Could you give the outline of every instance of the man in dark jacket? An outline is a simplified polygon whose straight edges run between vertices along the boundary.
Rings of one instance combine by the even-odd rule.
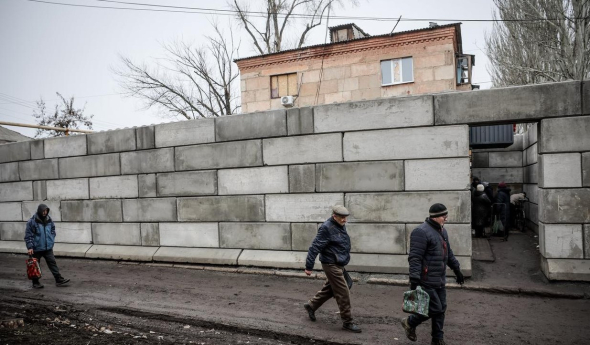
[[[309,249],[307,255],[305,272],[308,276],[311,275],[317,255],[318,255],[327,279],[324,285],[309,302],[303,305],[312,321],[316,321],[315,311],[331,298],[335,298],[340,311],[340,316],[343,322],[343,329],[354,332],[361,333],[361,328],[354,324],[351,312],[349,287],[345,278],[346,272],[344,268],[350,261],[351,242],[345,226],[349,212],[344,206],[338,205],[333,207],[333,215],[321,225],[316,236]]]
[[[491,209],[491,202],[487,196],[484,191],[484,186],[481,184],[479,184],[472,198],[472,226],[475,231],[475,237],[482,237],[484,233],[484,228],[489,224],[488,220]]]
[[[36,258],[39,262],[42,257],[44,258],[48,267],[55,279],[57,286],[62,286],[71,281],[62,277],[59,271],[53,252],[53,247],[56,235],[54,223],[49,215],[50,209],[44,204],[40,204],[36,212],[26,224],[25,239],[26,245],[28,250],[28,254]],[[44,286],[40,283],[39,279],[33,279],[33,288],[43,288]]]
[[[447,265],[455,272],[457,283],[464,284],[464,277],[460,270],[460,266],[451,249],[447,233],[444,227],[448,212],[444,205],[438,203],[430,206],[429,216],[424,223],[412,231],[410,239],[409,268],[410,286],[413,291],[419,285],[430,296],[429,317],[413,314],[401,320],[402,325],[408,338],[412,341],[417,341],[415,329],[419,325],[430,318],[432,319],[432,345],[444,345],[443,330],[446,307],[446,269]]]
[[[498,189],[495,202],[500,205],[495,205],[497,208],[497,212],[504,227],[504,239],[508,239],[509,230],[510,226],[509,222],[510,218],[510,195],[511,189],[507,188],[506,184],[503,181],[498,184]]]

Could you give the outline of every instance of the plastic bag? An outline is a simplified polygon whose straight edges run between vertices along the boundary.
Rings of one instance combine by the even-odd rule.
[[[494,217],[494,222],[492,228],[492,233],[494,234],[498,234],[504,231],[504,227],[500,219],[499,220],[497,216]]]
[[[32,280],[41,278],[41,270],[39,264],[39,263],[36,258],[33,258],[32,256],[28,256],[30,257],[26,260],[27,273],[28,279]]]
[[[428,317],[429,306],[430,298],[427,292],[422,289],[419,285],[415,290],[411,290],[404,292],[402,311],[407,313],[418,314],[423,316]]]

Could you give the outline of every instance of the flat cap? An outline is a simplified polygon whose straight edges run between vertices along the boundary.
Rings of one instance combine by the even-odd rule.
[[[342,205],[334,205],[332,208],[333,213],[337,215],[344,216],[349,216],[350,214],[350,212]]]

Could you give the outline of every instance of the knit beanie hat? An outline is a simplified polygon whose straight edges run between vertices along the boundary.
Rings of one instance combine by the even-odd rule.
[[[477,191],[479,192],[483,192],[484,190],[484,185],[482,184],[478,184],[476,188]]]
[[[498,188],[506,188],[506,183],[503,181],[498,184]]]
[[[429,214],[431,218],[434,218],[446,215],[448,214],[448,211],[444,204],[438,203],[436,203],[431,206],[429,210]]]

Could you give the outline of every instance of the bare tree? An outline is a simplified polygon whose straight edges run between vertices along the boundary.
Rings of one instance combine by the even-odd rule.
[[[253,41],[254,46],[258,53],[263,54],[278,52],[286,49],[302,47],[306,40],[308,32],[321,24],[323,19],[326,14],[327,9],[337,4],[342,6],[343,0],[260,0],[264,5],[264,11],[259,12],[261,15],[254,16],[250,10],[249,4],[252,1],[240,2],[234,0],[230,5],[237,13],[237,16],[241,24],[245,29]],[[298,36],[296,42],[288,44],[285,29],[298,19],[304,20],[305,24]],[[357,0],[347,0],[353,5],[357,5]],[[253,17],[262,17],[262,21],[253,19]]]
[[[590,77],[590,0],[493,0],[497,8],[493,18],[504,20],[495,22],[491,35],[486,35],[486,45],[491,64],[489,70],[494,86],[519,85],[567,80],[582,80]]]
[[[56,104],[54,111],[51,113],[48,112],[45,102],[42,98],[36,102],[37,106],[37,109],[33,111],[33,116],[38,120],[37,124],[41,126],[46,126],[57,127],[67,129],[80,129],[80,126],[84,126],[91,131],[92,127],[92,119],[94,115],[85,116],[84,113],[85,107],[77,109],[74,106],[74,98],[73,96],[68,100],[63,97],[60,93],[56,92],[63,104]],[[52,137],[58,137],[68,135],[67,132],[43,129],[37,129],[35,136],[36,139],[43,136]]]
[[[239,72],[233,61],[240,46],[234,44],[233,31],[229,27],[229,37],[225,37],[218,25],[213,25],[214,31],[214,36],[206,36],[208,42],[205,46],[197,47],[179,41],[163,45],[167,55],[163,64],[157,62],[155,68],[151,68],[144,64],[136,64],[128,58],[121,56],[123,67],[114,71],[120,78],[120,85],[132,95],[145,100],[148,108],[157,106],[165,110],[167,116],[184,119],[193,119],[228,115],[236,113],[240,107],[237,87]]]

